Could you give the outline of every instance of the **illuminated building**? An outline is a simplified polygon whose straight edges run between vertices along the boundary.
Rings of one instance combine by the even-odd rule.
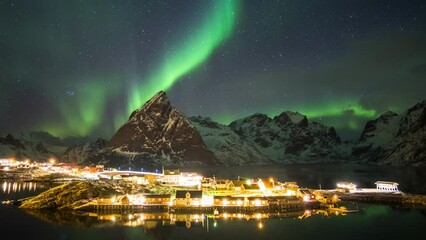
[[[178,207],[181,206],[187,206],[185,207],[191,206],[195,207],[197,206],[201,206],[203,198],[202,197],[202,191],[181,190],[177,190],[175,199],[173,200],[174,206]]]
[[[375,182],[376,186],[376,189],[379,190],[393,192],[397,192],[398,190],[399,192],[398,187],[399,184],[395,182],[380,181],[376,181],[378,182]]]

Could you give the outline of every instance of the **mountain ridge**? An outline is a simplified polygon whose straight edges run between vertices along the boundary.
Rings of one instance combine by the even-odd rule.
[[[117,166],[128,164],[137,166],[144,165],[174,165],[191,164],[214,165],[236,165],[282,163],[346,162],[391,165],[426,166],[426,100],[409,107],[402,115],[389,111],[385,112],[375,119],[366,122],[364,129],[357,141],[352,143],[342,142],[334,128],[308,119],[305,115],[298,112],[285,111],[272,118],[260,112],[234,121],[227,125],[220,124],[207,117],[187,117],[172,106],[165,92],[160,91],[142,106],[131,113],[128,119],[109,141],[103,140],[69,147],[62,157],[62,161],[83,164],[95,164],[99,163]]]

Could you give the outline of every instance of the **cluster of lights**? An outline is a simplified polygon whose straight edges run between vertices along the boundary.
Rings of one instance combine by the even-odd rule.
[[[346,189],[356,189],[357,186],[355,184],[346,182],[339,182],[341,183],[337,183],[337,188]]]

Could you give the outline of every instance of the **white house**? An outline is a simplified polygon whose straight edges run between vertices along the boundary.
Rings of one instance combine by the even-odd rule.
[[[376,181],[378,182],[375,182],[377,191],[378,190],[382,190],[386,191],[395,192],[399,191],[398,188],[398,186],[399,184],[395,182],[380,181]]]

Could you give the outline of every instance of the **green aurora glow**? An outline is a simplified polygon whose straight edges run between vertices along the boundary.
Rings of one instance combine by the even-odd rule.
[[[103,1],[59,1],[0,4],[2,34],[0,47],[1,83],[0,104],[1,134],[38,131],[48,132],[57,137],[109,138],[128,118],[131,112],[139,108],[160,89],[166,91],[173,105],[189,117],[200,115],[225,125],[258,112],[273,117],[285,111],[296,111],[307,116],[310,121],[316,121],[336,128],[343,138],[356,139],[365,124],[389,109],[401,115],[409,107],[424,99],[426,69],[425,18],[420,3],[398,3],[383,11],[382,3],[367,1],[356,9],[326,1],[320,4],[313,1],[250,1],[232,0],[193,1],[142,1],[132,0],[115,2]],[[396,20],[395,14],[407,13]],[[382,18],[377,18],[377,12],[383,13]],[[330,8],[335,9],[325,16]]]
[[[307,106],[307,105],[294,106],[288,107],[284,109],[279,107],[275,107],[266,109],[266,113],[269,117],[273,117],[278,115],[284,111],[296,111],[308,117],[308,119],[328,118],[333,117],[341,117],[346,114],[350,114],[355,117],[362,119],[369,119],[377,117],[379,113],[373,109],[367,109],[362,106],[357,100],[346,100],[348,101],[330,102],[326,102],[319,104]],[[214,117],[214,120],[226,125],[239,118],[247,117],[247,113],[240,113],[234,112],[231,114],[225,114]],[[344,126],[339,126],[339,122],[333,123],[336,128],[347,127],[354,130],[359,128],[358,124],[354,121],[350,121]]]
[[[64,122],[60,121],[49,122],[41,128],[46,131],[47,131],[55,136],[85,136],[92,132],[100,125],[102,121],[106,103],[108,98],[112,96],[116,91],[116,86],[106,86],[101,81],[91,80],[89,81],[82,81],[77,88],[77,97],[61,98],[58,103],[58,108]]]
[[[147,77],[142,77],[143,81],[133,81],[129,90],[127,112],[116,116],[115,121],[115,127],[117,128],[122,125],[125,120],[134,110],[139,108],[156,93],[161,90],[165,91],[171,88],[177,80],[204,62],[221,43],[230,36],[235,25],[240,6],[239,1],[227,0],[222,0],[203,19],[200,26],[195,28],[197,30],[189,32],[189,35],[185,36],[184,40],[175,46],[169,53],[165,55],[162,62],[158,68]]]

